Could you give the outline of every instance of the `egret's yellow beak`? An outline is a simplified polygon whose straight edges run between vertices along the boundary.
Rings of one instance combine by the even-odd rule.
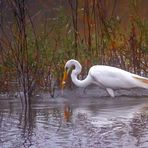
[[[66,83],[67,77],[68,77],[68,73],[65,69],[63,76],[63,77],[61,85],[62,90],[63,89]]]

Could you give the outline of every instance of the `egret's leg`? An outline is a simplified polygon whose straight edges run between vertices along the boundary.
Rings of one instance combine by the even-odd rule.
[[[111,97],[115,97],[114,91],[112,89],[108,88],[106,88],[107,91]]]
[[[83,94],[86,94],[86,91],[87,87],[83,88]]]

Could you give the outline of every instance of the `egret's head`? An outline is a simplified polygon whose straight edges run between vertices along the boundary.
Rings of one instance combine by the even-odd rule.
[[[66,81],[68,77],[68,74],[70,70],[75,64],[73,64],[77,61],[76,60],[72,60],[74,59],[67,61],[64,68],[64,72],[61,86],[62,90],[64,88]]]
[[[67,61],[65,65],[65,69],[69,71],[74,65],[75,67],[76,62],[77,63],[79,62],[73,59],[72,59],[68,61]]]

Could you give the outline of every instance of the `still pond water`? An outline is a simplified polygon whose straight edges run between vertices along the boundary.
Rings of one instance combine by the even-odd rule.
[[[84,92],[78,89],[79,90],[65,91],[62,96],[59,91],[52,99],[48,93],[43,93],[34,97],[30,109],[27,111],[21,108],[20,99],[12,96],[0,95],[0,148],[117,148],[121,147],[126,148],[148,148],[148,93],[146,90],[144,93],[140,90],[118,92],[117,97],[113,98],[108,97],[106,93],[101,90],[100,89],[100,93],[97,89]],[[120,95],[121,92],[125,95]],[[103,92],[105,94],[100,94]]]

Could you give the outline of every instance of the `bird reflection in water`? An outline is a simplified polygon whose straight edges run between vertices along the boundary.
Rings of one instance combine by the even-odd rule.
[[[70,122],[71,121],[72,111],[71,107],[69,105],[65,104],[64,109],[64,119],[66,122]]]

